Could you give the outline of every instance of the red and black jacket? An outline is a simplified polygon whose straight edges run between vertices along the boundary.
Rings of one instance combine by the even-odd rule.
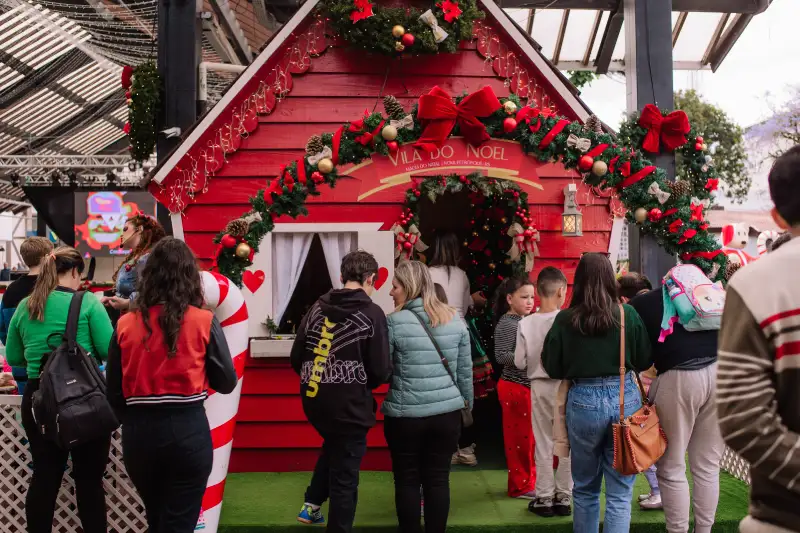
[[[221,393],[231,393],[236,386],[237,379],[232,360],[221,326],[211,311],[189,307],[184,315],[178,339],[176,356],[170,358],[158,320],[163,307],[157,306],[149,309],[152,334],[148,335],[140,311],[129,313],[120,318],[109,348],[107,371],[107,395],[113,407],[121,412],[125,406],[180,407],[200,404],[206,399],[208,386]]]

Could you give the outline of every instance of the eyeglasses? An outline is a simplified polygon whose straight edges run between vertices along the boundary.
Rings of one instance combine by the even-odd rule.
[[[583,257],[587,255],[591,255],[595,254],[598,255],[602,255],[609,259],[610,259],[612,253],[608,252],[582,252],[580,257]]]

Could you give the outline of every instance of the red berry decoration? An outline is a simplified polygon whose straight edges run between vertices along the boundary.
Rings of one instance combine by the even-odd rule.
[[[314,183],[317,184],[324,182],[324,177],[319,171],[315,171],[311,174],[311,178]]]
[[[410,47],[414,45],[415,39],[414,35],[410,33],[406,33],[401,37],[401,42],[406,48]]]
[[[403,245],[403,247],[407,250],[411,250],[411,249],[413,246],[411,242],[405,242]]]
[[[578,163],[578,167],[583,171],[589,171],[592,167],[594,163],[594,159],[588,155],[584,155],[579,159]]]
[[[413,192],[416,197],[420,197],[421,195],[421,191],[417,190],[414,190]]]
[[[398,143],[395,141],[388,141],[386,144],[388,149],[391,153],[395,153],[398,151],[399,147]]]
[[[648,219],[653,223],[657,222],[661,219],[663,215],[662,211],[658,208],[654,208],[649,211],[648,215]]]
[[[234,237],[229,234],[225,234],[221,239],[220,244],[225,248],[232,248],[236,246],[237,245],[237,241],[235,237]]]
[[[465,175],[461,175],[460,177],[459,175],[459,181],[462,183],[466,183],[467,179]]]
[[[513,197],[515,198],[519,198],[520,195],[519,192],[515,191],[513,191]]]
[[[515,130],[517,126],[517,122],[515,118],[511,117],[509,117],[504,120],[503,124],[503,128],[506,133],[509,133]]]

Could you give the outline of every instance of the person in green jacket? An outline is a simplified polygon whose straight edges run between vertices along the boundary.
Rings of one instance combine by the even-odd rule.
[[[68,451],[43,438],[38,429],[32,410],[32,396],[39,389],[42,360],[58,345],[65,330],[70,303],[73,295],[80,285],[84,262],[79,252],[72,247],[59,247],[45,257],[31,295],[21,301],[10,323],[6,347],[6,357],[12,366],[26,367],[29,378],[22,400],[21,416],[33,459],[33,472],[26,498],[27,533],[47,533],[51,531],[56,500],[69,455],[72,455],[73,467],[72,475],[76,484],[78,511],[83,531],[87,533],[105,533],[107,529],[105,497],[103,478],[109,454],[111,436],[78,446]],[[94,295],[88,293],[83,297],[76,341],[95,358],[106,359],[113,329],[104,307]]]
[[[572,459],[574,518],[573,525],[575,533],[597,533],[600,521],[600,495],[603,478],[605,478],[606,508],[603,533],[628,533],[630,523],[632,494],[635,476],[623,476],[613,468],[613,443],[611,424],[618,421],[620,408],[620,308],[617,285],[612,265],[605,255],[592,253],[583,255],[576,270],[572,298],[568,308],[558,314],[545,340],[542,356],[543,367],[551,379],[573,380],[566,407],[566,423]],[[629,416],[641,407],[642,401],[633,372],[645,371],[652,365],[650,342],[642,320],[632,307],[625,305],[625,367],[629,370],[625,383],[625,416]]]

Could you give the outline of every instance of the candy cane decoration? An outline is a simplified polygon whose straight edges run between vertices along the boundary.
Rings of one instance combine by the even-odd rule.
[[[769,252],[772,243],[778,238],[780,234],[776,231],[772,230],[767,230],[760,233],[757,240],[757,250],[759,256],[764,255]]]
[[[217,273],[201,272],[205,305],[211,309],[221,324],[231,354],[239,383],[231,394],[225,395],[209,391],[209,395],[204,405],[209,423],[213,445],[213,464],[203,499],[201,513],[198,526],[208,533],[216,533],[220,518],[223,494],[232,446],[233,434],[242,386],[245,361],[248,349],[248,312],[243,296],[238,288],[227,278]]]

